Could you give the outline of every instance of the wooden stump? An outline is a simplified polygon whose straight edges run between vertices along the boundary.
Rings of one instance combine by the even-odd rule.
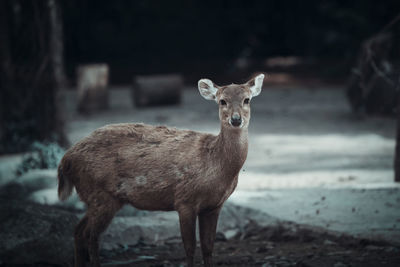
[[[107,109],[108,107],[108,91],[107,89],[109,77],[109,68],[107,64],[91,64],[89,65],[82,65],[78,67],[77,72],[77,79],[78,101],[78,111],[82,113],[90,113],[95,111]]]
[[[181,75],[177,74],[170,74],[168,75],[160,75],[138,76],[134,77],[133,88],[133,101],[137,107],[153,106],[162,105],[168,105],[179,104],[181,101],[181,97],[183,86],[183,79]]]

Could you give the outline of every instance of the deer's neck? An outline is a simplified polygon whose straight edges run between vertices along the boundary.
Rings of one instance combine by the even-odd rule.
[[[218,157],[221,164],[222,170],[228,176],[236,176],[242,167],[246,159],[248,150],[248,132],[247,128],[243,129],[227,129],[222,127],[220,132],[217,137]]]

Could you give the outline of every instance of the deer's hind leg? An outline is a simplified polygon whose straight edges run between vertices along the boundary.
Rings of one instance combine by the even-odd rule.
[[[86,214],[80,221],[76,227],[75,228],[74,236],[75,242],[75,266],[77,267],[81,267],[85,266],[88,261],[89,263],[88,244],[89,234],[86,230],[87,222],[88,224],[88,218]]]
[[[87,225],[85,231],[88,238],[88,252],[90,260],[90,266],[100,266],[99,253],[99,239],[102,232],[104,232],[112,220],[115,214],[122,206],[121,202],[106,193],[96,193],[96,194],[93,200],[89,202],[87,214],[88,220]]]

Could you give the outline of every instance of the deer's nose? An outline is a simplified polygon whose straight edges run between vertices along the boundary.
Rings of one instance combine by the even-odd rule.
[[[233,126],[237,126],[236,127],[241,125],[242,121],[241,117],[238,113],[234,113],[232,116],[230,121]]]

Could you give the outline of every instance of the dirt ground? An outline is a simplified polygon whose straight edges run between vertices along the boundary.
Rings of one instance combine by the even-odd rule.
[[[222,235],[218,234],[214,250],[214,265],[219,266],[309,266],[315,267],[326,266],[342,267],[347,266],[372,266],[400,266],[400,248],[385,242],[376,242],[364,239],[359,239],[344,235],[335,235],[320,230],[312,229],[293,224],[284,224],[268,227],[261,227],[253,222],[246,226],[245,233],[230,240],[226,240]],[[134,246],[127,247],[112,251],[103,251],[102,258],[105,266],[183,266],[185,259],[180,239],[167,240],[163,245],[148,244],[141,242]],[[201,267],[201,254],[198,247],[196,262]]]

